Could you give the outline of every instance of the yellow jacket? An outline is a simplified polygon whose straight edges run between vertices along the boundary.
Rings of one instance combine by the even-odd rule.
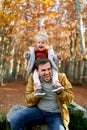
[[[60,73],[58,74],[59,80],[59,81],[64,88],[64,91],[56,97],[58,97],[58,103],[61,111],[61,115],[63,120],[64,125],[66,129],[67,130],[69,130],[68,126],[70,118],[69,120],[69,113],[67,107],[67,105],[65,104],[72,102],[74,97],[72,90],[72,86],[70,82],[68,80],[65,74],[64,73]],[[35,106],[39,101],[40,97],[39,96],[35,97],[34,94],[35,93],[33,87],[34,86],[32,74],[30,74],[29,77],[28,82],[26,88],[26,97],[27,105],[28,107]]]

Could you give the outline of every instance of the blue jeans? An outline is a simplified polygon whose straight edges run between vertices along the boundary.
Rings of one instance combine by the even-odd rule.
[[[11,130],[24,130],[24,128],[28,126],[28,129],[31,130],[32,130],[32,126],[39,125],[44,123],[48,124],[50,130],[65,130],[61,117],[61,114],[59,113],[55,113],[43,111],[41,110],[37,107],[28,107],[30,108],[26,108],[17,112],[11,119],[10,123],[11,127]]]

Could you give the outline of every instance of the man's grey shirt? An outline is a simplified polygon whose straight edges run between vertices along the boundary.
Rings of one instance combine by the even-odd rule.
[[[52,79],[51,81],[46,83],[47,82],[44,82],[40,77],[41,84],[43,89],[46,94],[43,96],[41,98],[37,106],[42,110],[49,112],[56,112],[56,113],[60,112],[59,106],[58,105],[57,94],[54,92],[52,92]]]

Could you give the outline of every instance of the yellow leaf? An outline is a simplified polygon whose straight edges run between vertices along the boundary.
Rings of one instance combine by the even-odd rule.
[[[56,2],[52,0],[48,1],[50,0],[40,0],[40,2],[44,5],[53,6],[55,3]]]
[[[20,3],[22,3],[26,1],[24,0],[15,0],[15,2]]]
[[[48,17],[56,17],[57,15],[57,13],[56,12],[52,12],[48,14]]]
[[[3,11],[0,10],[0,17],[4,16],[3,15]]]
[[[9,4],[11,1],[12,0],[5,0],[5,4]]]

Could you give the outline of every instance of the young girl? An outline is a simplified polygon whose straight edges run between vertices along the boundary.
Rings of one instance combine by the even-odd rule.
[[[64,89],[60,84],[58,78],[58,69],[55,63],[56,60],[62,60],[60,59],[62,58],[57,55],[55,55],[52,47],[49,47],[49,49],[47,49],[48,41],[48,35],[41,33],[37,35],[36,35],[35,39],[36,43],[36,47],[30,47],[30,51],[24,54],[24,57],[28,59],[29,59],[29,61],[27,69],[28,73],[29,73],[33,72],[33,76],[34,84],[37,84],[41,86],[40,80],[39,81],[39,76],[36,70],[33,71],[34,63],[36,59],[42,57],[46,57],[50,60],[53,67],[53,80],[52,78],[53,84],[53,90],[51,91],[55,92],[62,91]],[[42,89],[39,89],[35,92],[35,96],[38,95],[42,96],[45,95],[44,90],[43,92],[43,88],[41,87]]]

